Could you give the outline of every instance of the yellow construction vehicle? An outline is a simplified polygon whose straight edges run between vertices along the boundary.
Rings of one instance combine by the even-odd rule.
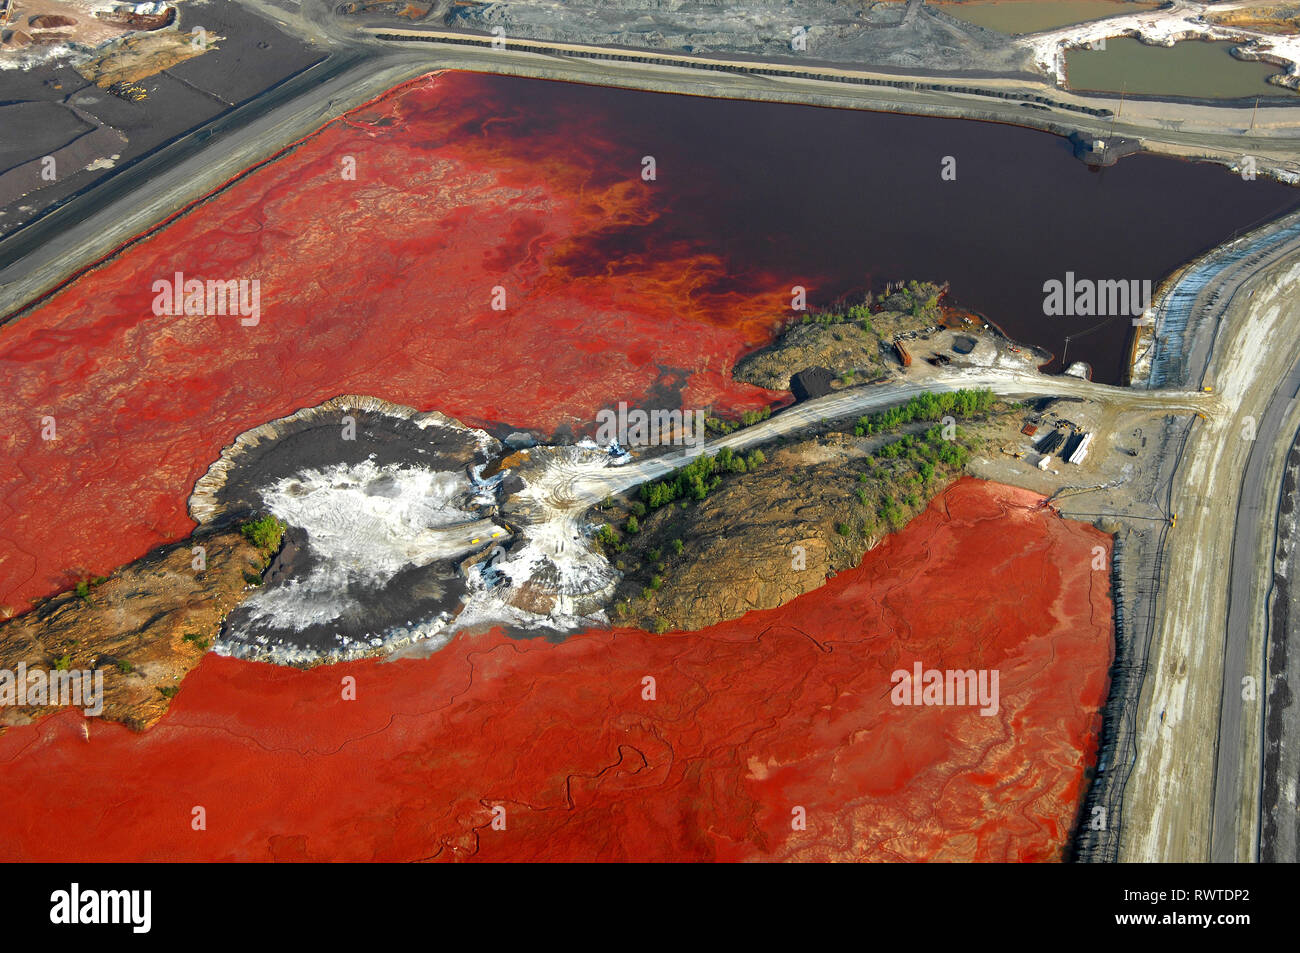
[[[1171,515],[1171,529],[1176,527],[1177,515],[1176,513]]]
[[[1208,393],[1213,391],[1212,387],[1207,385],[1203,387],[1203,391]]]

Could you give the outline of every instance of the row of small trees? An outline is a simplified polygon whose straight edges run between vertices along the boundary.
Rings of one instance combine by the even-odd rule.
[[[729,473],[745,473],[765,463],[767,458],[758,448],[745,455],[735,453],[730,448],[723,448],[715,455],[701,455],[663,480],[643,484],[639,491],[640,500],[630,502],[628,518],[623,526],[623,532],[630,536],[638,535],[642,530],[641,520],[649,512],[682,500],[701,501],[722,482],[723,476]],[[605,546],[620,552],[624,547],[620,533],[607,523],[601,526],[596,533],[596,540]],[[680,540],[672,540],[674,552],[680,553],[682,544]],[[612,505],[612,501],[607,501],[606,506]]]
[[[913,397],[906,404],[861,417],[854,429],[855,436],[866,436],[885,433],[917,421],[936,421],[947,415],[956,418],[968,418],[988,410],[995,400],[995,395],[988,389],[964,390],[937,393],[927,392]]]
[[[771,417],[771,407],[767,406],[757,410],[747,410],[742,413],[740,421],[728,421],[715,417],[706,417],[705,422],[705,427],[714,432],[726,435],[743,426],[747,427]]]
[[[724,447],[715,455],[701,455],[663,480],[641,485],[639,494],[646,507],[653,510],[683,499],[704,500],[709,492],[720,484],[724,475],[728,473],[744,473],[764,463],[765,457],[761,450],[756,449],[746,456],[734,453],[730,448]]]
[[[885,299],[885,306],[908,314],[914,318],[925,318],[931,323],[937,323],[941,315],[939,304],[939,298],[943,291],[941,287],[928,282],[920,282],[912,280]]]
[[[850,536],[856,533],[867,536],[879,528],[889,531],[900,530],[923,504],[936,477],[946,480],[966,466],[971,449],[960,431],[951,439],[945,439],[943,426],[936,425],[921,435],[905,435],[879,448],[866,461],[866,472],[859,474],[856,495],[860,509],[855,522],[839,522],[835,528],[841,535]]]
[[[871,318],[871,296],[867,295],[863,302],[845,307],[805,314],[801,320],[801,324],[815,324],[828,327],[843,324],[855,324],[867,333],[875,333]]]
[[[916,319],[924,319],[932,324],[937,324],[942,315],[939,299],[947,288],[930,282],[911,280],[887,286],[887,292],[877,303],[869,292],[857,303],[846,305],[841,301],[826,310],[805,313],[799,323],[827,326],[839,324],[856,324],[868,333],[874,333],[872,321],[873,310],[883,310],[905,313]]]

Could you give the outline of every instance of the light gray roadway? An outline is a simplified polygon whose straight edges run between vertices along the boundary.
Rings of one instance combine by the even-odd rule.
[[[1266,661],[1268,620],[1268,600],[1273,572],[1272,555],[1277,526],[1283,465],[1297,427],[1297,395],[1300,391],[1300,350],[1294,338],[1281,346],[1290,346],[1294,361],[1283,380],[1277,385],[1258,424],[1241,484],[1229,572],[1228,605],[1212,816],[1211,862],[1256,861],[1257,857],[1261,802],[1264,713],[1267,693]],[[1243,687],[1245,676],[1254,678],[1255,695],[1247,701]]]
[[[1166,538],[1162,579],[1153,597],[1155,622],[1136,721],[1137,755],[1124,789],[1120,859],[1128,861],[1252,860],[1259,808],[1261,703],[1242,700],[1241,677],[1249,673],[1262,680],[1264,610],[1267,586],[1259,586],[1261,566],[1266,573],[1280,479],[1279,463],[1296,427],[1283,421],[1297,382],[1297,352],[1292,301],[1300,290],[1300,235],[1287,233],[1285,241],[1269,242],[1279,229],[1268,228],[1242,243],[1247,254],[1233,258],[1186,305],[1188,316],[1205,316],[1201,328],[1189,323],[1193,356],[1188,382],[1210,384],[1228,413],[1195,424],[1178,457],[1171,492],[1171,509],[1179,514],[1177,526]],[[1253,422],[1254,439],[1245,435]]]
[[[702,453],[715,453],[726,447],[738,452],[788,436],[825,421],[858,416],[898,405],[921,393],[986,388],[1001,396],[1019,398],[1050,395],[1082,398],[1117,405],[1124,408],[1189,414],[1199,412],[1212,417],[1221,412],[1214,394],[1165,390],[1153,391],[1114,387],[1066,376],[1048,376],[1025,370],[948,368],[922,378],[897,380],[851,388],[792,406],[766,420],[697,446],[575,477],[571,489],[572,502],[587,505],[655,479],[666,476]]]
[[[431,65],[717,97],[820,104],[871,110],[972,118],[1017,124],[1064,134],[1077,129],[1107,138],[1112,135],[1140,139],[1148,150],[1237,162],[1246,150],[1265,166],[1300,172],[1300,105],[1262,106],[1254,116],[1250,107],[1130,100],[1121,107],[1118,98],[1075,93],[1029,76],[973,76],[968,73],[907,73],[836,63],[763,60],[738,56],[695,57],[670,52],[520,40],[518,44],[555,50],[543,53],[510,49],[509,39],[504,50],[455,44],[455,33],[431,28],[385,26],[367,32],[401,39],[381,40],[390,48],[424,47]],[[960,86],[988,92],[1000,92],[1119,112],[1118,116],[1098,117],[1053,105],[1023,106],[1016,100],[953,91],[850,84],[831,77],[866,76],[884,80]],[[713,71],[701,67],[701,59],[766,69],[783,68],[825,75],[826,79]],[[675,66],[616,60],[602,56],[650,56],[674,61]]]
[[[1260,823],[1268,605],[1284,461],[1300,420],[1296,397],[1300,384],[1300,350],[1293,331],[1268,340],[1267,351],[1257,351],[1244,324],[1260,282],[1250,280],[1264,271],[1288,265],[1300,256],[1300,232],[1293,214],[1207,256],[1211,268],[1200,262],[1187,269],[1182,279],[1197,289],[1193,296],[1171,296],[1179,324],[1185,322],[1189,349],[1185,365],[1190,383],[1201,386],[1247,365],[1267,370],[1239,394],[1227,427],[1219,432],[1221,444],[1212,454],[1217,470],[1230,469],[1240,447],[1248,448],[1235,496],[1227,577],[1218,713],[1214,744],[1208,858],[1216,862],[1257,860]],[[1187,840],[1176,854],[1123,856],[1135,860],[1204,860]],[[1180,495],[1185,514],[1190,494],[1199,506],[1214,505],[1206,486],[1183,486]],[[1162,598],[1186,598],[1192,586],[1171,578],[1164,581]],[[1196,427],[1188,439],[1195,458],[1195,446],[1216,432],[1214,427]],[[1147,731],[1146,745],[1170,743],[1162,724],[1160,732]],[[1257,680],[1254,700],[1243,698],[1243,680],[1247,675]],[[1189,804],[1200,800],[1194,790],[1183,794]],[[1154,722],[1155,710],[1144,711],[1148,727]],[[1251,440],[1242,436],[1247,425],[1255,428]],[[1158,683],[1164,674],[1156,671],[1151,678]]]

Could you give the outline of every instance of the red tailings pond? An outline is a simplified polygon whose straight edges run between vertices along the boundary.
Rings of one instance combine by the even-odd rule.
[[[1093,548],[1110,540],[1091,527],[1062,519],[1029,492],[965,478],[902,531],[820,589],[781,607],[689,635],[595,630],[555,643],[490,635],[458,638],[428,659],[354,663],[303,671],[209,656],[186,680],[168,715],[147,734],[97,722],[86,741],[79,712],[65,712],[0,736],[0,855],[6,860],[712,860],[813,859],[1034,861],[1058,859],[1067,840],[1094,748],[1112,649],[1108,572],[1092,570]],[[985,669],[999,672],[998,713],[985,717],[976,707],[898,706],[891,701],[891,674],[919,663],[926,669]],[[192,830],[195,807],[204,808],[207,830]],[[347,677],[355,678],[356,700],[341,699]]]
[[[1138,157],[1094,177],[1055,138],[1012,127],[660,95],[466,74],[423,77],[336,121],[72,283],[0,332],[0,605],[16,610],[191,532],[185,504],[197,479],[237,433],[340,394],[368,394],[466,420],[563,436],[621,400],[739,413],[788,397],[730,381],[734,360],[771,340],[799,283],[816,303],[898,278],[951,280],[954,297],[1021,337],[1048,345],[1096,321],[1036,318],[1043,280],[1064,275],[1155,279],[1235,228],[1295,202],[1271,182],[1243,183],[1216,169]],[[458,638],[428,659],[295,670],[209,657],[187,678],[166,719],[140,736],[67,713],[0,735],[0,859],[70,859],[1056,859],[1066,843],[1093,751],[1113,647],[1108,573],[1090,568],[1102,533],[1058,517],[1030,493],[965,479],[852,571],[786,606],[691,635],[592,630],[558,643],[494,633]],[[920,662],[925,669],[997,670],[1001,702],[993,717],[969,707],[892,705],[890,674]],[[154,315],[155,281],[185,278],[258,281],[261,316]],[[1069,358],[1121,364],[1126,318],[1072,344]],[[957,182],[939,180],[943,156],[958,156]],[[357,700],[340,699],[345,676],[357,678]],[[192,831],[193,808],[205,808],[208,829]],[[644,157],[656,157],[656,179],[643,180]]]

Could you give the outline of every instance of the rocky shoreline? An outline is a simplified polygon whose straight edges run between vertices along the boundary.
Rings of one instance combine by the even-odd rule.
[[[96,672],[103,675],[102,717],[141,731],[161,719],[185,676],[201,661],[228,616],[259,582],[270,555],[235,529],[198,534],[157,550],[100,581],[87,581],[74,590],[55,595],[0,627],[0,670]],[[0,706],[0,728],[24,724],[56,711],[55,706]]]

